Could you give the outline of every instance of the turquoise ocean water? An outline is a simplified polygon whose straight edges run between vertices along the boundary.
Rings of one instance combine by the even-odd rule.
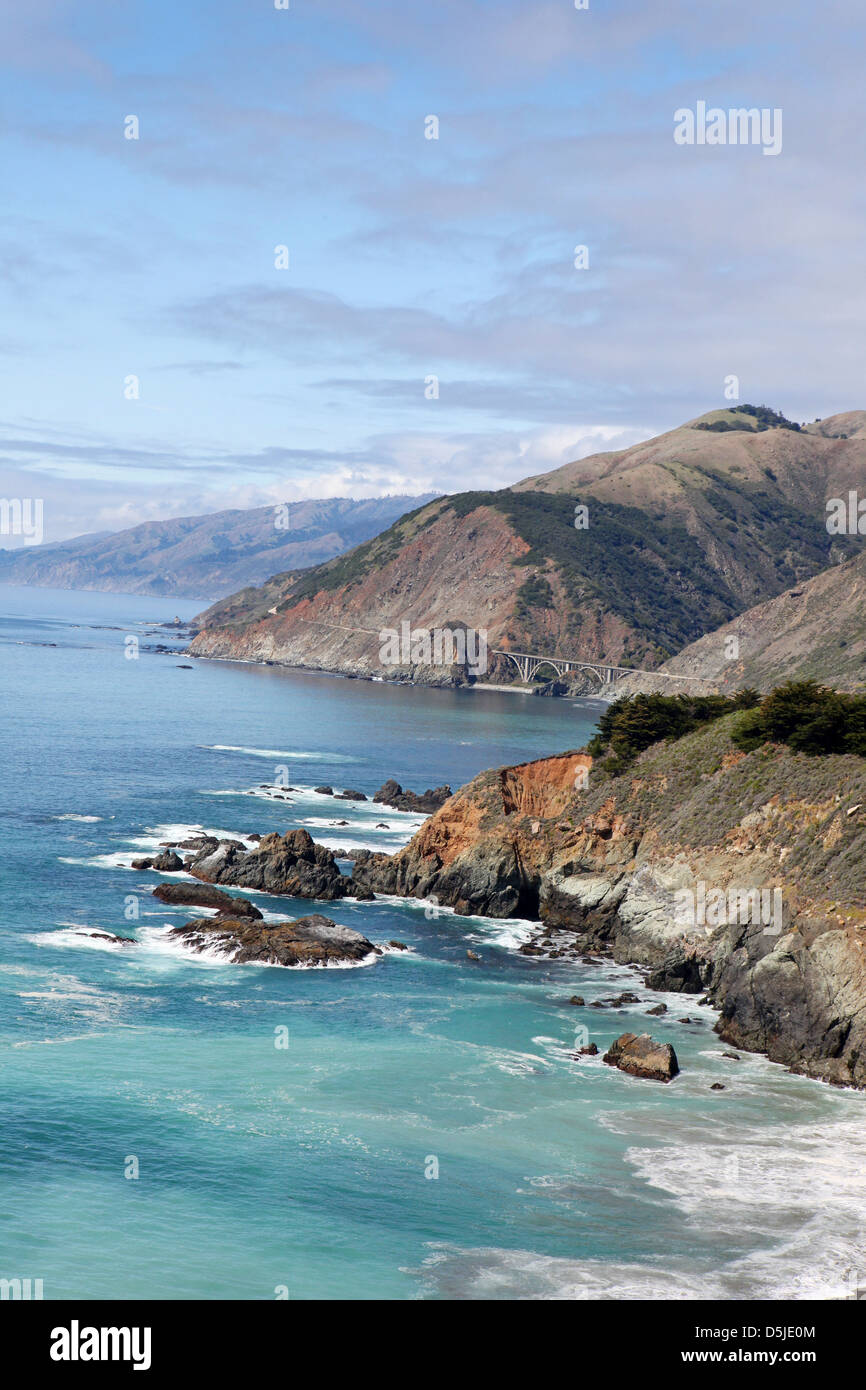
[[[297,971],[226,965],[169,947],[165,930],[190,914],[163,907],[149,895],[162,875],[127,868],[130,858],[181,832],[203,828],[238,835],[304,825],[327,843],[399,847],[419,819],[314,795],[320,782],[372,792],[390,775],[413,788],[466,781],[481,768],[577,747],[589,736],[599,706],[491,693],[428,691],[229,663],[195,663],[145,650],[165,637],[150,624],[197,611],[197,603],[123,596],[0,589],[2,895],[0,899],[0,1277],[42,1278],[46,1298],[336,1298],[839,1297],[865,1281],[866,1098],[791,1076],[757,1056],[729,1062],[712,1031],[713,1011],[672,996],[662,1025],[644,1012],[659,996],[617,1014],[568,1005],[575,992],[591,1000],[637,984],[627,969],[539,962],[516,952],[528,925],[429,914],[415,902],[329,903],[322,910],[383,944],[396,937],[412,949],[354,969]],[[602,1050],[622,1030],[649,1028],[676,1046],[684,1074],[669,1088],[634,1081],[592,1059],[573,1060],[575,1029],[583,1025]],[[310,903],[250,895],[269,915],[302,916]],[[137,936],[137,948],[118,948],[77,934],[82,927]],[[288,766],[291,803],[276,801],[261,788]],[[124,657],[127,636],[141,641],[139,660]]]

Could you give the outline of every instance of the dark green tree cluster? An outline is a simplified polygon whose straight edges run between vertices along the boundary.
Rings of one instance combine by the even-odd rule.
[[[742,416],[748,416],[755,420],[757,430],[761,431],[774,427],[800,432],[800,425],[787,419],[783,414],[765,405],[756,406],[749,404],[730,408],[730,413]],[[698,422],[696,428],[712,432],[724,432],[740,430],[752,430],[753,426],[747,423],[722,419],[711,422]]]
[[[774,689],[744,718],[733,735],[734,744],[747,752],[768,742],[784,743],[793,750],[813,755],[846,754],[866,755],[866,696],[842,693],[809,681],[787,683]]]
[[[602,758],[604,770],[615,776],[626,770],[640,752],[663,739],[674,740],[707,723],[738,710],[747,710],[758,704],[760,697],[755,690],[745,690],[732,697],[644,694],[624,698],[611,703],[600,718],[598,731],[586,747],[595,758]]]

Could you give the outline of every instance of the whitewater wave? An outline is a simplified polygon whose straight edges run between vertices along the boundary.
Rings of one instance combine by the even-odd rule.
[[[353,763],[359,760],[355,757],[346,754],[326,753],[297,750],[286,750],[264,749],[247,746],[223,745],[199,745],[206,750],[211,751],[228,752],[266,758],[278,758],[290,760],[313,761],[318,761],[326,763]]]
[[[861,1219],[866,1191],[866,1131],[863,1124],[863,1097],[855,1097],[856,1116],[814,1125],[738,1126],[717,1138],[718,1127],[706,1123],[702,1140],[628,1150],[626,1160],[650,1190],[661,1191],[679,1212],[678,1228],[692,1228],[696,1250],[713,1251],[726,1244],[754,1246],[749,1252],[723,1262],[711,1254],[633,1262],[566,1258],[522,1250],[435,1244],[419,1269],[407,1271],[419,1279],[423,1296],[454,1299],[587,1300],[775,1300],[798,1301],[852,1299],[866,1296],[866,1233]],[[573,1195],[573,1178],[533,1179],[533,1188],[548,1187],[552,1197]],[[662,1121],[669,1130],[676,1119]]]

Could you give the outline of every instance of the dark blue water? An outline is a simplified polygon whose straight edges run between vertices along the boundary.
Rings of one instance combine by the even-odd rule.
[[[233,664],[196,662],[147,650],[167,637],[152,624],[196,609],[182,601],[0,589],[3,916],[0,926],[0,1177],[0,1277],[43,1278],[46,1297],[376,1297],[809,1296],[845,1289],[851,1268],[862,1268],[863,1098],[790,1077],[761,1059],[723,1060],[709,1009],[672,1003],[665,1029],[685,1069],[670,1088],[639,1083],[593,1061],[573,1061],[575,1029],[584,1025],[601,1048],[625,1028],[647,1029],[646,1012],[608,1014],[567,1004],[576,991],[592,999],[634,979],[626,971],[539,962],[516,952],[527,926],[461,918],[402,902],[328,904],[323,910],[382,944],[395,937],[412,948],[356,969],[300,971],[236,966],[185,955],[168,944],[166,930],[189,914],[162,907],[150,894],[162,875],[130,870],[130,858],[195,827],[241,835],[305,825],[328,844],[399,846],[419,819],[313,794],[320,782],[372,793],[389,775],[414,788],[465,781],[482,768],[581,746],[599,707],[494,693],[432,691]],[[310,903],[251,895],[271,916],[304,916]],[[82,927],[135,936],[139,945],[121,949],[81,935]],[[291,803],[272,799],[285,771]]]

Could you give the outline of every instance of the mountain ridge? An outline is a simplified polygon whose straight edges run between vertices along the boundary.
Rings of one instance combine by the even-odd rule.
[[[315,499],[250,509],[237,509],[147,522],[116,532],[102,532],[40,546],[0,549],[0,582],[49,587],[136,593],[210,600],[249,585],[262,583],[281,566],[297,571],[322,562],[378,533],[420,498],[400,495],[368,499]],[[423,494],[425,502],[436,494]]]
[[[276,575],[259,590],[231,596],[200,615],[192,655],[233,657],[443,684],[465,679],[461,672],[412,664],[395,670],[381,661],[377,634],[398,628],[403,620],[426,630],[461,624],[487,632],[489,646],[653,669],[748,609],[854,555],[864,545],[861,536],[830,536],[825,523],[826,500],[866,482],[866,412],[856,411],[805,426],[751,423],[718,432],[703,426],[757,407],[706,415],[628,449],[592,456],[494,492],[453,493],[420,506],[364,545],[300,575]],[[491,662],[490,679],[514,679],[499,657]]]

